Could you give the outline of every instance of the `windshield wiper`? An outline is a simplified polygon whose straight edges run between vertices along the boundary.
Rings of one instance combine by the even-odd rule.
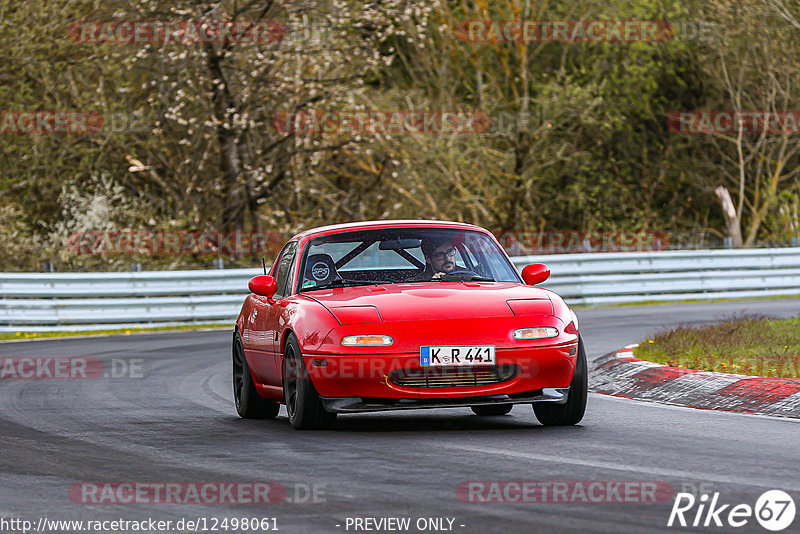
[[[451,275],[446,274],[440,278],[440,280],[447,281],[476,281],[491,282],[495,282],[496,280],[486,277],[479,276],[461,275],[457,274]]]
[[[404,282],[442,282],[446,281],[448,282],[469,281],[492,282],[496,282],[496,280],[487,277],[467,275],[462,275],[458,274],[452,275],[445,274],[444,276],[436,278],[414,279],[407,280]]]
[[[341,279],[337,279],[325,285],[318,286],[302,287],[301,291],[325,289],[340,287],[352,287],[393,283],[394,282],[380,280],[376,281],[357,281]]]

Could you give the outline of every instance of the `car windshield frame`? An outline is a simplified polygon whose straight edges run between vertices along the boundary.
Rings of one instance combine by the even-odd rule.
[[[523,283],[521,276],[502,248],[491,235],[482,230],[455,227],[409,226],[399,227],[378,227],[363,229],[355,229],[308,237],[302,247],[302,253],[294,276],[295,293],[300,294],[305,292],[342,287],[439,281],[466,281],[470,280],[492,282]],[[347,280],[343,282],[327,283],[321,286],[303,287],[307,261],[314,247],[328,243],[353,243],[351,249],[334,262],[337,271],[358,257],[362,253],[381,241],[380,236],[395,235],[392,239],[415,239],[406,234],[418,234],[416,238],[450,236],[457,248],[457,256],[464,258],[464,252],[468,250],[471,256],[475,254],[475,248],[468,248],[468,235],[480,240],[481,250],[477,251],[481,259],[488,264],[483,266],[484,271],[489,270],[500,276],[496,277],[453,278],[447,276],[431,280],[418,280],[410,279],[374,281],[362,280]],[[407,268],[425,268],[424,256],[421,260],[406,249],[381,249],[396,252],[398,260],[404,259],[408,263]],[[376,234],[376,239],[359,239],[357,234]],[[419,247],[413,247],[414,251],[420,251]],[[345,262],[340,263],[343,258],[348,258]],[[394,270],[388,267],[387,271]]]

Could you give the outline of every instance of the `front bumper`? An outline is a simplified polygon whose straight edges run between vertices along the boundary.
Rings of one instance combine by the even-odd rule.
[[[469,384],[465,382],[453,382],[453,387],[420,387],[394,380],[396,373],[403,372],[418,376],[426,372],[437,372],[444,375],[456,372],[460,367],[442,368],[421,368],[419,354],[380,355],[376,354],[348,355],[311,354],[303,356],[309,375],[319,395],[324,398],[426,399],[431,401],[448,402],[451,398],[470,397],[491,397],[499,395],[517,396],[524,393],[552,388],[564,388],[570,385],[574,372],[577,343],[558,346],[545,346],[510,349],[498,348],[496,352],[496,365],[489,368],[504,369],[514,367],[517,371],[507,380]],[[323,367],[317,365],[323,360]]]
[[[320,397],[330,399],[392,399],[397,406],[402,399],[414,399],[447,405],[452,399],[505,396],[511,398],[548,388],[564,388],[570,385],[575,369],[578,339],[577,330],[554,316],[502,317],[480,319],[411,321],[394,323],[348,324],[334,329],[326,335],[325,341],[313,350],[303,350],[303,356],[309,376]],[[428,380],[423,377],[428,372],[444,374],[446,369],[462,369],[468,367],[421,367],[420,347],[433,344],[443,346],[468,345],[492,345],[496,347],[494,369],[504,378],[493,380],[475,366],[475,380]],[[391,346],[371,347],[346,347],[340,344],[345,336],[364,334],[387,335],[393,339]],[[559,332],[558,337],[525,341],[513,339],[512,333],[515,329],[532,326],[554,326]],[[511,375],[505,373],[511,366],[516,370]],[[407,375],[407,379],[398,379],[398,375]]]
[[[511,395],[505,394],[486,396],[439,398],[433,399],[427,398],[375,398],[361,397],[321,398],[324,408],[330,413],[350,413],[388,411],[410,409],[419,409],[465,407],[481,405],[504,404],[522,404],[543,403],[562,404],[566,403],[570,387],[563,388],[548,388]]]

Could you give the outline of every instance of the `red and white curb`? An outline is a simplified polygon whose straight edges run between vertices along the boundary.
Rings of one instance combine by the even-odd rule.
[[[636,359],[632,351],[639,344],[633,344],[595,360],[591,374],[592,390],[601,393],[629,398],[642,399],[697,408],[800,418],[800,379],[758,377],[725,373],[703,371],[669,366]]]

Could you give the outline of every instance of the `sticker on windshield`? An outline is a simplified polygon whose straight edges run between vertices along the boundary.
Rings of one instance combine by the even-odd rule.
[[[311,280],[310,280],[303,282],[302,288],[305,288],[312,287],[316,286],[316,282]]]
[[[312,276],[317,280],[325,280],[330,275],[330,270],[327,264],[323,262],[317,262],[312,268]]]

